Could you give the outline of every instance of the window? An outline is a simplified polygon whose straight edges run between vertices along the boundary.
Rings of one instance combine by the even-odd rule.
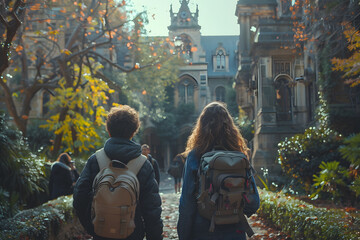
[[[215,89],[215,93],[216,101],[217,101],[225,102],[225,88],[221,86],[220,86]]]
[[[279,74],[287,74],[291,76],[291,71],[290,62],[288,61],[274,61],[274,76],[275,76]]]
[[[225,68],[225,55],[223,50],[219,50],[217,53],[216,58],[216,67],[217,65],[216,69],[219,70],[224,70]]]
[[[200,81],[201,85],[206,85],[207,81],[206,80],[206,75],[201,75],[200,77]]]
[[[276,101],[276,111],[277,121],[288,121],[292,119],[292,109],[291,94],[291,90],[289,86],[289,80],[285,78],[280,78],[275,81]]]
[[[180,82],[178,90],[179,90],[179,99],[181,103],[185,103],[185,104],[194,102],[194,85],[191,80],[187,79],[184,80]]]

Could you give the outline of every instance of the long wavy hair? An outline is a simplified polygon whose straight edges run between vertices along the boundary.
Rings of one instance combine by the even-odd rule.
[[[191,150],[195,149],[197,155],[200,156],[218,146],[230,151],[238,151],[242,152],[247,155],[249,150],[244,139],[241,134],[239,130],[236,126],[230,114],[227,109],[226,104],[219,102],[212,102],[207,105],[203,110],[198,118],[195,126],[192,131],[192,132],[187,141],[187,144],[185,152],[186,156]]]

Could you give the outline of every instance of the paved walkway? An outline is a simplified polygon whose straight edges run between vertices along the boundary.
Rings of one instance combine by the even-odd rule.
[[[164,222],[164,240],[169,239],[178,239],[177,235],[177,231],[176,227],[178,218],[178,210],[180,194],[174,194],[174,181],[171,176],[170,176],[165,173],[161,173],[160,188],[160,195],[162,199],[162,218]],[[270,227],[266,225],[262,219],[260,219],[256,214],[248,219],[249,223],[252,227],[255,233],[253,237],[249,238],[249,240],[271,240],[290,239],[289,237],[277,230]]]
[[[162,217],[164,224],[163,233],[164,231],[164,240],[174,239],[178,239],[177,232],[178,209],[179,203],[180,193],[175,194],[174,189],[174,182],[173,178],[165,173],[161,172],[161,177],[160,184],[159,188],[162,201]],[[252,237],[247,240],[289,240],[291,239],[279,231],[272,228],[264,224],[263,220],[254,215],[249,219],[249,223],[252,227],[255,233],[256,234]],[[83,236],[79,237],[79,239],[88,240],[92,240],[92,237],[86,234]]]

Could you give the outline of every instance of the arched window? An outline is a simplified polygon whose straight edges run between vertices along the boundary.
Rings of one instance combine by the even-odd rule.
[[[174,38],[175,42],[175,48],[176,52],[184,58],[189,60],[192,59],[193,55],[193,46],[191,40],[189,36],[185,34],[182,34]]]
[[[221,86],[220,86],[215,89],[215,93],[216,101],[217,101],[225,102],[225,88]]]
[[[292,110],[291,93],[291,89],[289,86],[289,80],[285,78],[280,78],[275,81],[276,99],[276,103],[277,121],[288,121],[292,119]]]
[[[193,81],[190,81],[192,80],[185,78],[187,79],[185,79],[179,83],[179,88],[178,86],[179,94],[179,99],[181,103],[190,103],[194,102],[194,86]]]
[[[216,58],[216,68],[217,70],[221,70],[225,69],[225,54],[223,50],[219,50],[217,53]]]

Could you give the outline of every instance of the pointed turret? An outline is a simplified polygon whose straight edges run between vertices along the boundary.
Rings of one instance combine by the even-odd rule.
[[[171,25],[167,28],[171,31],[173,31],[180,28],[183,29],[187,28],[196,29],[200,30],[201,28],[198,23],[198,6],[195,13],[190,12],[189,3],[190,0],[179,0],[180,4],[181,4],[178,13],[173,13],[172,9],[172,5],[170,9]]]

